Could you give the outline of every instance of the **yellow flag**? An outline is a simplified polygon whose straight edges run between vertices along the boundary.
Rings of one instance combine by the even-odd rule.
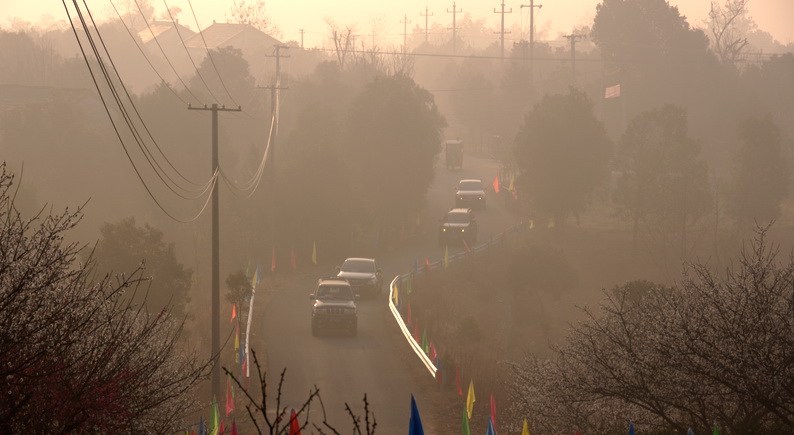
[[[471,380],[470,383],[466,404],[467,413],[470,420],[472,415],[474,402],[476,401],[475,396],[473,384],[473,380]]]
[[[515,175],[512,175],[510,181],[508,189],[509,191],[513,191],[514,189],[514,185]]]
[[[522,434],[520,435],[530,435],[530,433],[528,427],[527,421],[528,420],[524,419],[523,424]]]
[[[445,247],[444,262],[444,266],[445,268],[448,267],[448,246]]]
[[[312,258],[312,262],[315,266],[317,263],[317,255],[316,240],[313,244]]]
[[[393,294],[393,302],[395,306],[399,305],[398,287],[395,284]]]

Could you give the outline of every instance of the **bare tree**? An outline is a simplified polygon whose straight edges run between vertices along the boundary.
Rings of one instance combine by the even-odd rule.
[[[639,299],[626,287],[608,294],[599,314],[586,309],[586,320],[574,326],[565,344],[554,349],[557,357],[549,362],[530,358],[514,366],[510,387],[514,398],[533,397],[538,399],[516,400],[514,414],[535,415],[540,427],[573,426],[595,433],[617,433],[616,426],[630,419],[646,428],[668,433],[673,430],[684,433],[691,427],[698,433],[707,431],[715,421],[732,434],[759,434],[790,433],[794,427],[794,255],[787,264],[777,265],[777,250],[766,243],[767,227],[757,229],[757,236],[739,258],[738,263],[722,278],[703,264],[693,264],[688,268],[680,284],[670,289],[653,286]]]
[[[151,314],[142,306],[136,306],[121,296],[125,292],[148,292],[148,282],[143,265],[129,275],[95,279],[92,256],[85,262],[80,261],[81,244],[64,242],[65,234],[80,222],[81,208],[56,215],[41,212],[32,218],[23,218],[14,205],[13,179],[3,163],[0,167],[0,392],[0,433],[166,433],[181,427],[181,418],[195,406],[192,388],[209,373],[209,360],[202,363],[177,347],[181,322],[170,314],[168,306]]]
[[[275,38],[282,38],[282,33],[274,23],[266,11],[266,5],[264,1],[260,0],[233,0],[229,18],[227,18],[237,23],[250,25]]]
[[[737,25],[737,20],[746,14],[747,10],[747,5],[750,0],[725,0],[725,6],[721,5],[719,1],[712,1],[709,14],[710,28],[712,35],[714,47],[721,61],[727,63],[734,64],[741,55],[743,50],[748,44],[748,40]]]

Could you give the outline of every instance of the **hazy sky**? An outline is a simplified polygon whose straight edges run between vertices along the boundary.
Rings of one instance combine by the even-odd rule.
[[[401,45],[403,26],[400,22],[406,14],[411,26],[419,25],[424,28],[424,17],[420,16],[427,6],[431,14],[430,23],[436,22],[451,27],[452,15],[446,11],[452,9],[452,0],[442,2],[437,0],[366,1],[360,0],[267,0],[266,4],[269,14],[283,32],[285,40],[300,40],[299,29],[305,29],[305,46],[321,46],[329,31],[325,18],[330,18],[339,25],[356,25],[358,33],[370,34],[373,20],[380,23],[379,37],[383,45]],[[544,28],[550,37],[569,33],[574,26],[591,22],[599,0],[535,0],[535,4],[543,4],[542,8],[536,11],[536,29],[540,34]],[[749,4],[750,15],[760,27],[784,44],[794,42],[794,0],[751,0]],[[0,0],[0,26],[7,27],[13,18],[34,23],[41,21],[43,16],[50,14],[49,21],[63,19],[65,15],[61,2],[49,0]],[[191,0],[200,24],[203,28],[214,20],[225,21],[233,0]],[[477,19],[485,18],[492,27],[498,26],[499,14],[494,14],[494,8],[500,8],[500,1],[468,0],[457,0],[457,7]],[[677,6],[692,25],[701,26],[708,13],[710,0],[669,0],[670,4]],[[521,4],[529,5],[529,0],[505,1],[506,9],[514,11],[504,18],[507,27],[517,24],[528,27],[529,8],[520,8]],[[182,8],[180,22],[186,24],[194,23],[187,0],[150,0],[158,14],[165,10],[164,3]],[[109,0],[86,0],[93,13],[107,17],[112,11]],[[126,0],[112,0],[117,6]],[[519,39],[514,34],[507,37]]]

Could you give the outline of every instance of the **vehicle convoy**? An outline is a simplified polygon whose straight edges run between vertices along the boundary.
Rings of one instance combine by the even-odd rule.
[[[451,242],[460,240],[470,245],[476,241],[477,233],[477,223],[470,208],[451,208],[441,220],[438,237],[439,246],[443,246]]]
[[[445,140],[445,160],[447,169],[455,168],[462,169],[463,155],[463,141],[459,139],[453,140]]]
[[[313,336],[317,336],[322,330],[338,330],[347,332],[352,336],[357,335],[357,310],[354,293],[349,283],[345,280],[334,278],[319,279],[315,291],[309,294],[309,298],[314,301],[311,314],[311,328]]]
[[[348,281],[353,289],[353,293],[357,296],[373,298],[383,291],[383,284],[382,271],[375,259],[367,258],[349,258],[344,261],[342,265],[336,268],[337,274],[337,278],[343,279]]]
[[[465,179],[459,181],[459,184],[456,188],[456,207],[465,207],[479,209],[484,209],[486,205],[486,188],[480,179]]]

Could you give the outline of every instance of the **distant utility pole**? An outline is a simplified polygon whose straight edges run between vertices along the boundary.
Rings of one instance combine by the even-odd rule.
[[[407,24],[411,23],[411,21],[407,19],[407,14],[404,14],[404,19],[400,21],[400,22],[404,24],[404,34],[403,53],[403,57],[405,57],[407,53]]]
[[[213,361],[212,376],[212,391],[213,397],[220,398],[220,363],[219,359],[220,349],[220,302],[219,251],[219,182],[217,178],[213,184],[212,195],[212,269],[212,292],[211,296],[212,336],[212,352],[211,356]],[[212,149],[211,156],[212,174],[219,176],[218,151],[218,112],[229,111],[239,112],[242,108],[229,109],[224,106],[219,107],[216,103],[209,107],[193,107],[188,104],[188,110],[208,110],[212,112]]]
[[[453,15],[453,23],[452,27],[453,35],[453,55],[457,54],[456,53],[456,48],[457,38],[456,33],[457,29],[456,22],[456,17],[457,13],[461,13],[462,11],[462,7],[459,11],[456,6],[456,2],[453,2],[453,7],[451,12],[448,8],[446,13],[452,13]]]
[[[571,82],[575,84],[576,78],[575,63],[576,59],[575,52],[576,38],[583,38],[587,35],[577,34],[571,34],[569,35],[564,35],[565,38],[569,39],[571,46],[570,45],[571,57],[571,71],[572,73]]]
[[[521,5],[520,8],[529,7],[530,9],[530,44],[529,48],[530,54],[530,74],[531,82],[534,82],[534,9],[536,8],[540,9],[543,5],[535,5],[534,0],[530,0],[530,5]]]
[[[428,13],[428,8],[426,5],[426,9],[424,14],[420,12],[420,16],[424,16],[425,18],[425,42],[428,42],[428,17],[435,15],[432,13]]]
[[[510,8],[510,11],[505,11],[505,5],[504,0],[502,0],[501,7],[501,11],[497,11],[495,7],[493,12],[501,14],[500,47],[500,55],[502,60],[504,60],[504,37],[505,33],[504,26],[504,16],[508,13],[512,13],[512,8]]]
[[[305,30],[303,29],[299,29],[299,30],[301,37],[301,49],[304,49],[304,36]]]
[[[283,57],[289,57],[281,54],[281,49],[288,49],[289,47],[284,45],[274,44],[274,55],[266,57],[274,57],[276,60],[276,73],[273,85],[264,87],[271,90],[271,115],[273,119],[273,130],[270,137],[269,154],[267,158],[269,165],[271,181],[271,241],[274,253],[275,252],[276,234],[276,217],[277,195],[276,182],[275,159],[276,140],[278,133],[279,107],[277,103],[278,99],[279,91],[287,88],[281,86],[280,71],[280,59]]]

